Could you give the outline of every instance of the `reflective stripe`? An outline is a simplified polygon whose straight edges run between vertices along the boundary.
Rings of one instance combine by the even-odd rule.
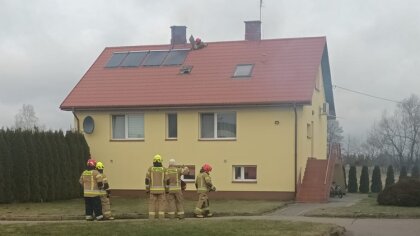
[[[174,212],[168,212],[169,215],[174,215],[176,213]]]
[[[155,215],[155,212],[149,212],[149,215]]]
[[[183,212],[177,212],[178,215],[183,215],[185,213]]]
[[[159,211],[158,214],[160,215],[164,215],[166,213],[162,211]]]

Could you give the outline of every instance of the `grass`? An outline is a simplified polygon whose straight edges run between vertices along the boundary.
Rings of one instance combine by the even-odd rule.
[[[290,236],[294,235],[307,236],[329,235],[333,232],[342,232],[344,228],[329,224],[324,224],[301,222],[278,221],[262,220],[206,220],[198,219],[196,220],[187,220],[181,221],[175,220],[153,221],[142,220],[130,221],[98,222],[62,223],[10,224],[5,224],[0,227],[0,235],[84,235],[88,236],[95,235],[111,235],[115,236],[122,235],[126,236],[135,235],[153,235],[158,236],[162,235],[181,236],[189,235],[190,236],[221,235],[228,236],[232,235],[253,236],[275,235]]]
[[[354,205],[346,207],[338,207],[324,208],[316,209],[312,211],[306,213],[305,216],[335,217],[358,218],[420,218],[420,207],[408,207],[390,206],[386,206],[378,205],[376,200],[377,196],[376,194],[372,194],[367,198],[362,199],[362,200]]]
[[[4,204],[0,204],[0,219],[17,220],[49,220],[72,219],[81,219],[84,214],[84,199],[71,199],[73,200],[59,201],[48,203],[26,203]],[[210,201],[210,206],[215,216],[256,215],[260,215],[267,212],[273,211],[284,206],[285,202],[267,201],[221,200]],[[113,197],[111,200],[111,208],[114,216],[118,218],[146,218],[148,210],[148,199],[132,198],[127,198]],[[184,206],[187,216],[191,215],[195,207],[196,201],[184,200]]]

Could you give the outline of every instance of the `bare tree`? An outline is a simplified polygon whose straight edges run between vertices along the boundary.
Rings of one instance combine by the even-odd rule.
[[[409,98],[405,99],[400,103],[392,116],[389,116],[384,112],[378,127],[375,132],[378,137],[376,137],[383,145],[383,150],[394,156],[396,166],[405,166],[408,168],[419,161],[420,143],[420,99],[415,95],[411,95]]]
[[[328,144],[337,143],[341,143],[343,139],[343,134],[342,136],[343,130],[344,129],[340,126],[339,121],[335,120],[328,120],[327,127],[328,136],[327,137]]]
[[[15,129],[32,130],[37,129],[39,126],[39,120],[37,117],[33,106],[29,104],[23,104],[22,108],[19,110],[18,114],[15,115]]]

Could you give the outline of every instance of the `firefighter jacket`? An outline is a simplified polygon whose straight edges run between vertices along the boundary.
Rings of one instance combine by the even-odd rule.
[[[212,183],[211,178],[209,174],[205,172],[201,172],[197,177],[195,183],[197,190],[198,193],[206,193],[215,189]]]
[[[100,188],[99,190],[98,183],[102,183],[102,177],[98,171],[96,170],[85,170],[82,174],[79,180],[80,184],[84,185],[83,186],[84,192],[84,197],[96,197],[101,195]]]
[[[157,167],[151,166],[153,167],[149,167],[148,171],[147,171],[145,183],[146,185],[146,190],[151,192],[149,193],[154,194],[162,194],[166,192],[168,188],[167,182],[166,184],[165,181],[165,176],[166,168],[162,167]]]
[[[171,166],[166,169],[166,175],[165,180],[168,185],[169,194],[170,193],[176,193],[181,192],[181,176],[188,173],[189,171],[188,167],[180,168],[175,166]]]
[[[100,195],[103,196],[107,195],[108,194],[107,189],[109,192],[109,184],[107,178],[107,176],[103,173],[99,173],[98,178],[99,176],[102,180],[103,185],[101,189],[100,187]]]

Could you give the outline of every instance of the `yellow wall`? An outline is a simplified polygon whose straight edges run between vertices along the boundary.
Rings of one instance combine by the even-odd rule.
[[[321,66],[319,68],[316,79],[318,84],[318,89],[314,89],[312,100],[312,104],[304,106],[298,112],[298,160],[298,173],[301,172],[302,180],[306,165],[306,160],[310,157],[314,157],[318,159],[327,159],[327,116],[321,113],[322,106],[325,101],[325,96]],[[307,124],[311,124],[312,134],[310,138],[308,138],[307,128]]]
[[[234,108],[212,109],[146,110],[130,111],[126,113],[140,112],[144,114],[145,137],[143,141],[111,141],[111,115],[124,113],[120,111],[90,111],[76,112],[82,129],[83,120],[87,115],[92,116],[95,122],[94,132],[85,136],[90,147],[92,156],[96,159],[104,162],[106,172],[112,189],[144,189],[144,179],[146,170],[152,163],[152,157],[158,153],[164,158],[164,166],[167,166],[168,160],[174,158],[179,164],[196,165],[196,175],[203,163],[210,163],[213,167],[212,176],[214,183],[218,190],[225,191],[286,191],[293,192],[295,187],[294,180],[294,114],[293,107],[284,107]],[[319,90],[314,90],[312,104],[297,108],[298,118],[298,174],[301,169],[303,175],[307,158],[311,156],[312,139],[313,141],[313,156],[322,159],[326,158],[327,117],[320,114],[320,108],[325,100],[322,82],[322,73],[320,68],[317,78],[320,82]],[[207,141],[199,140],[199,112],[220,112],[222,111],[235,111],[237,124],[237,140],[217,140]],[[232,165],[257,165],[257,183],[233,183]],[[178,112],[178,140],[165,140],[166,134],[166,112]],[[308,140],[306,123],[313,123],[313,137]],[[188,184],[189,191],[195,189],[193,184]]]
[[[111,112],[76,112],[81,124],[86,115],[92,116],[95,122],[95,131],[91,134],[85,134],[88,143],[93,157],[104,162],[105,166],[105,171],[108,175],[113,189],[144,189],[144,178],[146,169],[151,165],[152,158],[157,152],[163,156],[165,167],[169,158],[174,158],[180,164],[189,164],[196,165],[196,175],[202,164],[207,163],[213,165],[212,177],[218,190],[259,191],[294,191],[294,174],[293,170],[294,160],[294,141],[293,137],[294,131],[294,114],[292,108],[268,107],[270,108],[246,108],[186,110],[170,110],[178,113],[178,139],[174,141],[165,141],[166,128],[165,115],[168,111],[152,110],[143,111],[144,115],[145,137],[144,141],[110,141],[111,133]],[[219,112],[221,111],[236,111],[237,123],[237,137],[235,141],[229,140],[199,141],[199,112]],[[232,165],[257,165],[257,183],[232,183]],[[188,188],[193,190],[193,184],[189,184]]]

